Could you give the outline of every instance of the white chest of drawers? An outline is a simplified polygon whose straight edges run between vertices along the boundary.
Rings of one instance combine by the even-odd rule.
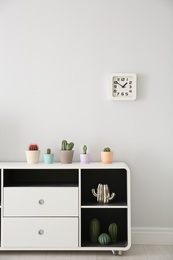
[[[121,252],[129,249],[131,245],[131,214],[130,191],[130,171],[128,167],[125,163],[116,163],[105,165],[98,163],[83,164],[75,163],[64,165],[57,163],[50,165],[39,164],[35,165],[28,165],[25,163],[0,163],[1,183],[1,204],[0,208],[1,216],[0,220],[1,232],[1,243],[0,250],[84,250]],[[90,223],[93,218],[98,218],[102,224],[101,233],[108,233],[108,226],[113,222],[117,223],[118,229],[118,237],[117,242],[104,245],[95,244],[90,241]],[[116,193],[115,199],[106,204],[98,204],[97,200],[92,194],[91,189],[96,188],[99,183],[107,183],[111,191]]]

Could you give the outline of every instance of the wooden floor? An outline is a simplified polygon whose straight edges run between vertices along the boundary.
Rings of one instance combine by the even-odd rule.
[[[163,246],[143,245],[132,245],[131,249],[125,252],[124,251],[122,256],[113,255],[111,252],[79,252],[81,251],[75,252],[0,252],[0,260],[55,260],[53,259],[60,260],[110,260],[108,259],[125,260],[173,260],[173,245],[171,246]]]

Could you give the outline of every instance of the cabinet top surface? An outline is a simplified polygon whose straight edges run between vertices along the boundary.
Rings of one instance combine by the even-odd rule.
[[[63,164],[56,162],[52,164],[45,164],[42,162],[41,162],[37,164],[29,164],[25,162],[0,162],[0,169],[15,169],[19,168],[26,169],[91,169],[95,168],[95,169],[99,168],[103,168],[108,169],[115,168],[119,169],[120,168],[124,168],[128,170],[129,170],[129,168],[127,164],[123,162],[114,162],[111,164],[103,164],[100,162],[92,162],[87,164],[83,164],[79,162],[74,162],[71,164]]]

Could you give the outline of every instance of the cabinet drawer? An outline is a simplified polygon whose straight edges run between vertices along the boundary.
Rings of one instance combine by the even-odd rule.
[[[40,217],[33,218],[21,217],[11,218],[5,217],[3,220],[3,232],[2,241],[3,247],[14,247],[29,248],[27,247],[36,248],[42,247],[53,248],[71,248],[78,247],[78,218],[70,217],[72,218],[58,218],[54,217],[50,218],[45,217],[39,218]]]
[[[78,187],[4,187],[4,216],[78,216]]]

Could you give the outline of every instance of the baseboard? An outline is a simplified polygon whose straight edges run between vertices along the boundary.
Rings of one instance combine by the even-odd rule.
[[[132,230],[132,244],[144,244],[161,245],[173,245],[173,228],[147,228],[133,227]]]

